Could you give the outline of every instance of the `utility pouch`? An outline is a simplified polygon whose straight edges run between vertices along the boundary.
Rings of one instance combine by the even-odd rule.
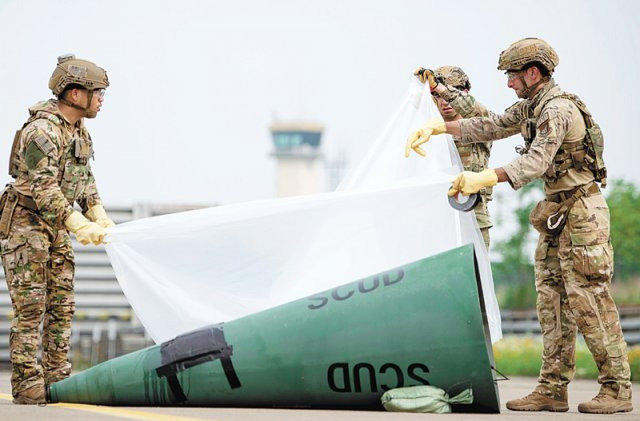
[[[583,196],[599,193],[599,190],[596,184],[592,182],[586,185],[577,188],[568,192],[562,192],[555,195],[557,201],[545,199],[537,204],[532,210],[529,216],[530,222],[535,229],[541,233],[553,236],[559,235],[566,223],[568,215],[574,203]],[[562,201],[557,197],[562,197]]]
[[[570,207],[566,207],[561,203],[552,202],[545,199],[539,202],[532,210],[529,216],[530,223],[536,230],[543,234],[548,234],[554,236],[561,232],[566,222],[566,217],[569,211]]]
[[[0,219],[0,237],[4,238],[8,236],[12,218],[19,199],[18,195],[15,191],[5,188],[0,199],[0,208],[2,212]]]
[[[18,153],[19,144],[19,140],[21,135],[22,129],[16,131],[13,141],[11,151],[9,158],[9,175],[15,179],[19,174],[19,166],[18,161],[16,157]]]
[[[78,160],[79,163],[86,165],[93,154],[92,146],[89,142],[84,139],[80,137],[76,137],[74,140],[74,155]]]
[[[595,180],[601,183],[602,187],[606,187],[607,171],[603,158],[604,146],[604,139],[600,128],[598,124],[593,123],[593,126],[587,128],[587,132],[585,140],[587,144],[587,152],[590,152],[592,156],[593,162],[590,168],[594,174]]]

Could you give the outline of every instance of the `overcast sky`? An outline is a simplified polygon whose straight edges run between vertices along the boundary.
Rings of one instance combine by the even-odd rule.
[[[607,166],[613,179],[623,177],[640,184],[638,124],[640,120],[639,9],[638,1],[382,1],[312,0],[226,1],[182,0],[178,1],[0,0],[0,83],[3,87],[0,132],[5,140],[0,151],[0,164],[6,165],[13,135],[26,119],[29,105],[52,96],[46,85],[59,55],[70,52],[97,63],[108,71],[111,84],[99,117],[87,123],[95,143],[96,159],[92,164],[106,205],[126,205],[137,202],[172,203],[232,203],[275,196],[275,164],[268,155],[272,148],[268,127],[275,120],[307,120],[325,124],[324,150],[329,157],[344,149],[353,165],[383,128],[403,98],[413,68],[459,65],[470,75],[473,94],[493,111],[502,111],[518,99],[506,86],[506,77],[496,69],[498,54],[514,41],[529,35],[546,39],[557,51],[561,61],[554,78],[563,88],[581,96],[605,132]],[[513,147],[522,142],[518,136],[495,144],[490,165],[499,166],[514,158]]]

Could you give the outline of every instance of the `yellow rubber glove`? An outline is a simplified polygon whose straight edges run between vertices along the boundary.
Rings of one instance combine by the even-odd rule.
[[[104,237],[106,234],[102,226],[94,222],[87,220],[79,211],[74,211],[65,221],[65,226],[69,231],[74,233],[81,244],[86,245],[90,243],[90,242],[96,245],[103,243]]]
[[[495,186],[499,180],[494,169],[487,169],[478,173],[470,171],[465,171],[461,173],[453,180],[453,184],[448,192],[448,196],[455,196],[460,192],[466,196],[477,192],[484,187],[488,187]]]
[[[417,77],[420,81],[420,82],[424,84],[428,82],[430,89],[433,91],[438,84],[434,73],[432,70],[419,67],[414,70],[413,75]]]
[[[85,216],[90,220],[97,223],[104,228],[109,228],[115,226],[115,223],[108,217],[104,208],[102,205],[97,205],[92,207],[86,212]]]
[[[435,117],[430,120],[421,128],[414,132],[408,139],[405,148],[405,157],[409,157],[411,150],[412,149],[421,156],[426,156],[426,153],[419,147],[428,141],[432,135],[437,135],[446,133],[446,126],[444,121],[439,118]]]

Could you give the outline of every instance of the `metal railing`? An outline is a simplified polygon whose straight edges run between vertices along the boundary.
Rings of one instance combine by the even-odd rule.
[[[502,328],[503,334],[529,334],[540,335],[541,329],[537,317],[536,310],[505,310],[501,310]],[[640,344],[640,306],[620,306],[618,309],[620,317],[620,321],[626,342],[630,345]]]

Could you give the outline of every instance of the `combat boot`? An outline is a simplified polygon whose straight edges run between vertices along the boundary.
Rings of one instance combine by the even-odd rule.
[[[536,391],[535,391],[522,398],[509,401],[506,403],[506,407],[511,410],[518,411],[541,411],[564,412],[568,411],[569,407],[567,400],[557,400],[546,396]]]
[[[39,384],[30,387],[22,391],[17,393],[13,400],[13,404],[22,404],[31,405],[42,404],[46,404],[45,389],[43,384]]]
[[[625,400],[617,399],[605,393],[600,393],[591,400],[591,401],[578,404],[578,412],[584,413],[609,414],[619,412],[629,412],[633,410],[633,406],[631,400]]]

